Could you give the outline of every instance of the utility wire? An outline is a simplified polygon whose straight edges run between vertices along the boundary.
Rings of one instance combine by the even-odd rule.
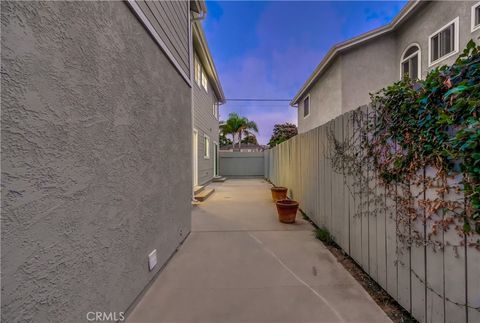
[[[275,109],[282,109],[289,108],[289,106],[260,106],[262,105],[256,106],[240,106],[230,105],[229,108],[234,109],[252,108],[257,109],[266,109],[270,108]],[[0,0],[1,1],[3,0]]]
[[[233,99],[226,99],[227,103],[229,101],[242,101],[249,102],[253,101],[266,102],[289,102],[292,100],[290,99],[266,99],[248,98],[235,98]]]

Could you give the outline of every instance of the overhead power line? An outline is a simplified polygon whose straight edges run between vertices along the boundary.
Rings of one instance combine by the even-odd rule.
[[[250,102],[254,101],[261,102],[289,102],[292,100],[290,99],[267,99],[249,98],[234,98],[232,99],[226,99],[227,103],[229,101],[239,101]]]

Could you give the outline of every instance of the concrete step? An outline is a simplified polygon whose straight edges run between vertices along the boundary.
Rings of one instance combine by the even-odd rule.
[[[214,182],[224,182],[228,179],[225,177],[218,176],[216,177],[215,177],[211,180]]]
[[[203,189],[204,191],[205,186],[194,186],[194,195],[196,195],[202,191]]]
[[[205,188],[207,189],[203,189],[197,194],[195,194],[194,198],[198,201],[200,201],[201,202],[206,200],[210,195],[214,193],[215,189],[211,188]]]
[[[200,202],[196,200],[192,200],[191,203],[192,207],[198,207],[196,206],[201,205],[201,203]]]

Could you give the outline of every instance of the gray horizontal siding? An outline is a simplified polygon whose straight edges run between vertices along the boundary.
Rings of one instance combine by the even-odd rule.
[[[209,81],[207,92],[193,80],[192,84],[193,94],[194,122],[194,127],[198,132],[198,180],[199,184],[203,184],[209,181],[213,178],[213,173],[214,162],[213,155],[213,143],[219,141],[219,136],[218,132],[219,128],[219,121],[214,116],[212,111],[214,102],[218,101],[217,100]],[[205,134],[210,137],[210,159],[204,159],[204,136]]]
[[[174,57],[180,67],[186,75],[190,75],[189,52],[189,15],[188,6],[185,1],[137,1],[138,5]]]

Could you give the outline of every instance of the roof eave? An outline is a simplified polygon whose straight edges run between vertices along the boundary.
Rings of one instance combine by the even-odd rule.
[[[388,24],[343,42],[337,44],[332,47],[319,64],[311,75],[303,85],[299,91],[292,100],[289,105],[293,107],[298,104],[307,91],[319,77],[326,68],[340,53],[357,45],[362,42],[375,38],[395,30],[400,23],[409,16],[409,15],[417,5],[423,0],[413,0],[408,3],[392,21]]]
[[[207,12],[207,8],[204,0],[191,0],[190,3],[190,9],[198,14],[202,14],[200,13],[206,14]]]
[[[199,21],[195,21],[193,24],[193,34],[197,41],[200,50],[204,56],[208,67],[207,71],[209,75],[212,81],[213,79],[212,86],[217,97],[218,102],[225,103],[225,96],[218,75],[215,65],[204,34],[203,29]]]

